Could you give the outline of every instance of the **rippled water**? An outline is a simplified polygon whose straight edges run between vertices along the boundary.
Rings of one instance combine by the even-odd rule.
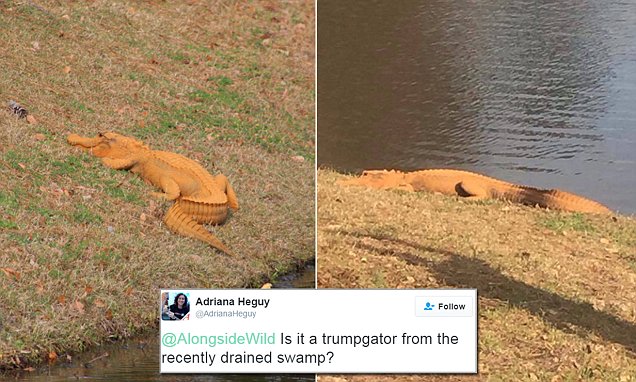
[[[313,382],[315,378],[314,374],[283,374],[279,375],[263,374],[258,375],[240,374],[159,374],[159,343],[158,334],[150,336],[142,341],[132,341],[105,346],[80,356],[67,363],[62,362],[48,369],[42,369],[35,373],[22,375],[17,381],[42,382],[57,382],[77,380],[148,382],[195,382],[202,381],[225,382],[253,382],[257,381],[274,382]]]
[[[553,2],[548,3],[522,0],[481,2],[413,1],[322,1],[318,2],[318,164],[353,173],[368,168],[396,168],[407,170],[426,168],[457,168],[480,172],[510,181],[546,188],[561,188],[588,196],[622,212],[635,214],[636,166],[636,2],[605,1]]]

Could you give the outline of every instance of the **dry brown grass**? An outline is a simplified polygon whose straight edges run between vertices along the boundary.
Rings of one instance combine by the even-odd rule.
[[[50,352],[77,351],[110,338],[120,338],[157,326],[156,304],[158,288],[207,288],[256,286],[292,270],[314,256],[314,17],[312,1],[277,2],[191,1],[183,2],[33,2],[3,1],[0,5],[1,55],[0,101],[17,100],[39,121],[31,125],[2,110],[0,116],[0,276],[0,368],[23,367],[46,358]],[[225,173],[236,191],[242,208],[230,216],[226,224],[210,230],[240,256],[228,257],[202,243],[169,233],[160,220],[170,204],[152,199],[152,188],[129,173],[110,170],[93,158],[66,145],[66,134],[92,135],[109,130],[137,137],[153,148],[177,152],[199,161],[213,173]]]
[[[577,381],[581,380],[632,381],[636,376],[636,221],[631,217],[588,216],[550,211],[499,202],[466,202],[450,197],[426,193],[411,193],[340,186],[334,183],[346,176],[327,170],[318,171],[318,287],[338,288],[477,288],[479,297],[479,376],[324,376],[322,381],[431,380],[483,380],[506,381],[518,380]]]

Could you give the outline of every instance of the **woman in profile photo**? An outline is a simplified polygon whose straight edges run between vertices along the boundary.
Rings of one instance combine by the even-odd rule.
[[[187,298],[184,293],[178,293],[175,297],[174,302],[169,308],[167,312],[170,320],[179,320],[183,319],[183,317],[187,315],[189,311],[189,306]]]

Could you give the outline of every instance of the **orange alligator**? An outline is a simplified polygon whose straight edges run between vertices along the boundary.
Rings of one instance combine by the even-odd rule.
[[[546,208],[568,211],[604,214],[612,214],[611,210],[599,203],[571,193],[555,189],[541,189],[525,186],[517,185],[482,175],[466,171],[446,169],[432,169],[404,173],[399,171],[374,170],[364,171],[361,177],[350,180],[341,181],[340,184],[351,185],[361,185],[381,189],[400,189],[413,192],[423,190],[462,197],[473,200],[488,199],[497,199]]]
[[[200,224],[221,224],[227,219],[228,207],[238,210],[238,202],[233,189],[224,174],[213,176],[199,164],[194,161],[176,153],[152,150],[141,142],[134,139],[111,132],[99,133],[97,137],[88,138],[73,134],[67,137],[68,143],[88,151],[95,156],[101,158],[103,164],[114,169],[128,170],[139,175],[147,182],[161,189],[163,193],[152,193],[156,196],[175,202],[164,217],[164,221],[167,227],[174,232],[203,241],[227,254],[231,254],[230,250]]]

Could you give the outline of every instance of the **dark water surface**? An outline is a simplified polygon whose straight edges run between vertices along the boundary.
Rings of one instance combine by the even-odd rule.
[[[159,331],[149,334],[141,339],[127,341],[103,346],[72,358],[66,362],[60,360],[53,366],[40,368],[34,372],[21,374],[7,379],[22,382],[55,382],[85,380],[104,381],[170,382],[194,382],[203,381],[226,382],[254,382],[258,381],[273,382],[315,382],[315,374],[283,374],[279,375],[265,374],[167,374],[163,375],[159,373]],[[315,263],[310,263],[300,272],[284,276],[275,284],[273,288],[315,288]]]
[[[544,188],[560,188],[590,197],[624,213],[636,214],[636,1],[535,2],[522,0],[500,1],[356,1],[318,0],[318,164],[347,172],[358,172],[363,169],[395,168],[405,170],[429,168],[455,168],[479,172],[509,181]]]

